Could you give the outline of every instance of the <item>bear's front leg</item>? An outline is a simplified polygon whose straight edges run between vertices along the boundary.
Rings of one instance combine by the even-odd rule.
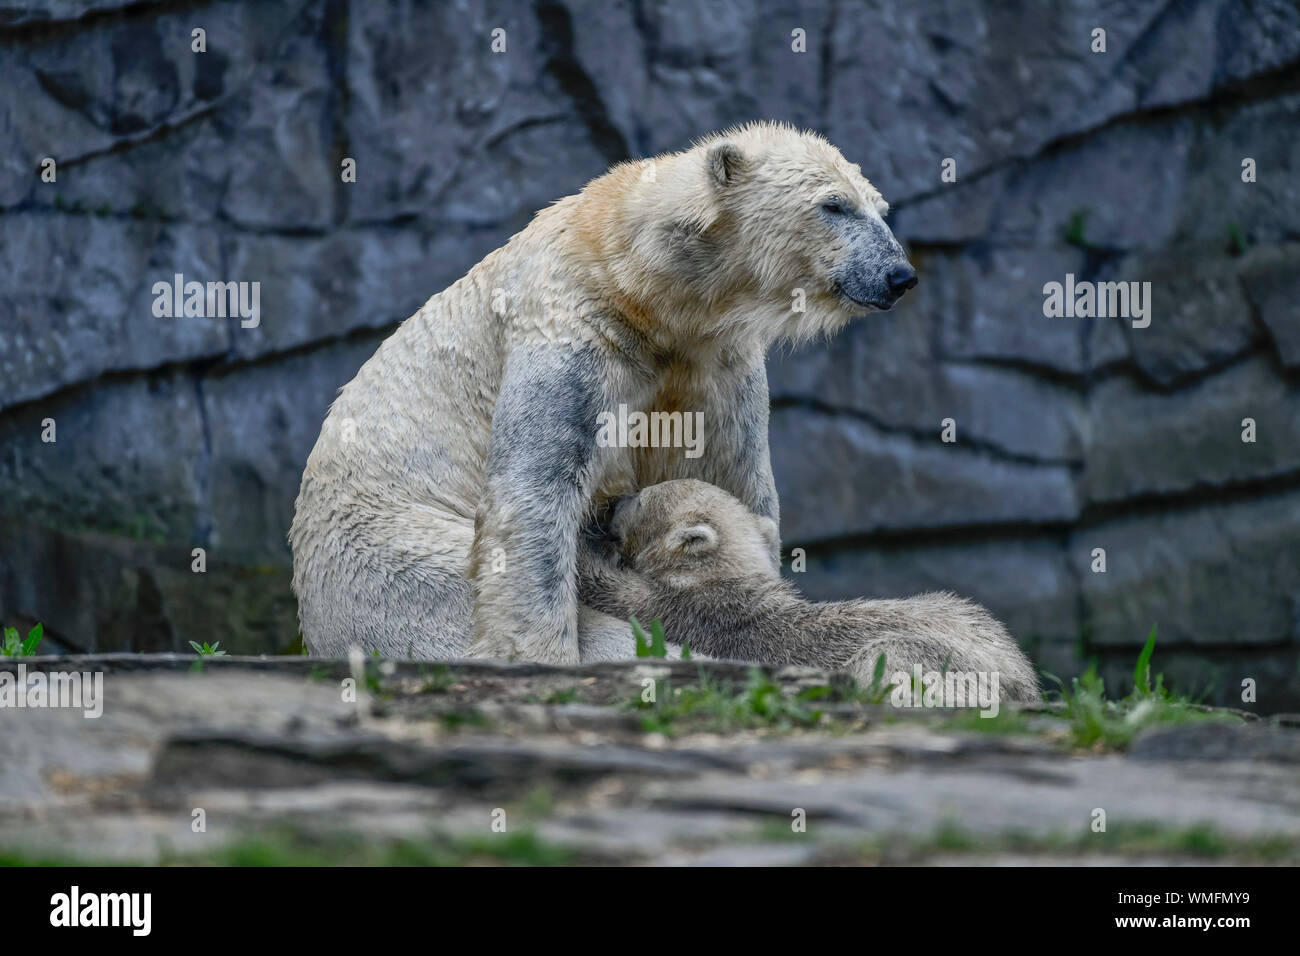
[[[601,359],[595,352],[563,346],[520,347],[509,355],[493,418],[485,490],[478,509],[469,572],[475,595],[471,656],[517,658],[549,663],[576,663],[579,659],[577,620],[576,551],[579,529],[590,506],[596,451],[596,420],[604,399]]]
[[[706,443],[697,467],[684,468],[680,477],[698,477],[730,492],[756,514],[770,518],[779,531],[772,541],[774,562],[780,567],[779,502],[771,465],[769,445],[769,389],[763,352],[757,348],[719,378],[708,394],[705,412]]]

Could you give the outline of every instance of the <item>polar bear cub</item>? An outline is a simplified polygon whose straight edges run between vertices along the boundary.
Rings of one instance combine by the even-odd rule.
[[[660,483],[618,500],[604,525],[605,538],[592,538],[579,557],[580,596],[583,603],[610,615],[661,620],[669,636],[710,657],[750,660],[775,665],[806,665],[847,670],[862,683],[871,682],[879,655],[886,655],[886,677],[938,674],[995,680],[1000,700],[1036,701],[1042,694],[1034,669],[1003,626],[984,607],[949,593],[931,593],[900,600],[806,601],[781,574],[772,553],[778,530],[770,518],[755,514],[725,490],[699,480],[681,479]],[[951,686],[926,702],[955,704]]]

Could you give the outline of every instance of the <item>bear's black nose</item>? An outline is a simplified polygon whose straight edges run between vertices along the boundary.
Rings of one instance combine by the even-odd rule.
[[[902,263],[891,270],[886,278],[891,291],[900,296],[917,284],[917,276],[914,268],[909,263]]]

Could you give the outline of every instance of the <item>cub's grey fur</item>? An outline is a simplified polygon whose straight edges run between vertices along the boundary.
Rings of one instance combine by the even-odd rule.
[[[1001,700],[1039,700],[1042,694],[1033,668],[1001,624],[979,605],[944,592],[902,600],[857,600],[817,603],[803,600],[790,583],[781,578],[770,548],[777,532],[770,519],[753,513],[726,491],[698,480],[671,480],[618,501],[610,525],[612,548],[589,536],[580,556],[580,591],[582,602],[611,615],[662,620],[667,636],[711,657],[749,660],[777,665],[802,664],[849,670],[860,682],[870,682],[878,655],[885,654],[887,676],[920,664],[924,672],[998,673]]]
[[[626,623],[578,604],[575,569],[579,528],[604,500],[670,478],[695,477],[726,488],[755,512],[777,519],[778,505],[768,454],[765,352],[773,342],[835,331],[857,313],[890,307],[916,277],[882,218],[888,207],[860,172],[820,137],[775,124],[757,124],[705,139],[689,150],[619,167],[538,213],[530,225],[429,301],[380,347],[334,402],[304,472],[290,536],[303,637],[315,654],[341,654],[351,645],[392,655],[434,658],[473,655],[568,663],[633,646]],[[598,445],[598,414],[619,409],[703,414],[703,455],[687,459],[683,447],[624,448]]]

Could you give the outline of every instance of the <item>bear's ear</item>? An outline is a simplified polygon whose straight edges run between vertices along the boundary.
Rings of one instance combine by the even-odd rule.
[[[737,145],[729,140],[721,140],[709,147],[707,154],[707,166],[710,176],[717,187],[724,188],[734,183],[743,171],[747,161]]]
[[[698,524],[674,529],[669,536],[669,547],[675,552],[693,555],[702,555],[713,551],[717,545],[717,535],[715,530],[707,524]]]

